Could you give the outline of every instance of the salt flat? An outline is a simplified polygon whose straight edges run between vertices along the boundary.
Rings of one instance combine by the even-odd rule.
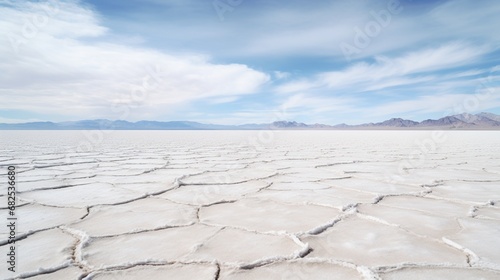
[[[439,133],[428,131],[54,131],[1,131],[0,164],[5,172],[7,166],[14,165],[17,171],[17,266],[14,274],[2,266],[1,279],[342,279],[500,279],[500,131],[451,131]],[[7,221],[7,184],[1,183],[0,220]],[[7,255],[7,227],[1,226],[0,231],[1,256]]]

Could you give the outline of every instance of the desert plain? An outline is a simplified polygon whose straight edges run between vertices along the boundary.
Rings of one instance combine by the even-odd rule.
[[[3,257],[0,279],[208,279],[235,280],[256,279],[500,279],[500,131],[263,131],[3,131],[0,140],[0,165],[5,175],[9,166],[16,167],[16,272],[7,271],[8,227],[0,227],[0,252]],[[6,174],[0,188],[0,221],[8,221]]]

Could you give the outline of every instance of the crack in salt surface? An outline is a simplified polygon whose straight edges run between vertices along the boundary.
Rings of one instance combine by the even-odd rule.
[[[388,197],[402,197],[406,196],[415,197],[423,197],[427,195],[428,194],[432,193],[432,190],[424,190],[426,191],[417,192],[403,193],[395,194],[391,194],[379,195],[374,198],[373,203],[373,204],[377,204],[381,202],[384,199]]]
[[[165,267],[175,265],[200,265],[198,264],[207,265],[215,265],[216,271],[213,277],[217,277],[220,272],[220,267],[217,262],[201,261],[173,261],[155,260],[151,259],[149,260],[139,261],[108,266],[104,266],[96,269],[84,276],[83,280],[92,280],[98,273],[105,272],[121,271],[131,269],[131,268],[147,266],[152,267]]]
[[[297,250],[288,256],[277,256],[265,258],[252,262],[248,264],[242,264],[238,267],[245,270],[252,269],[272,263],[277,262],[302,258],[308,255],[312,250],[308,243],[303,243],[296,235],[290,234],[284,234],[293,240],[297,245],[301,247],[301,249]]]
[[[67,262],[60,265],[53,267],[44,269],[40,268],[36,271],[22,273],[18,275],[14,278],[6,278],[7,280],[20,279],[24,279],[42,275],[50,274],[66,268],[70,266],[70,262]]]
[[[195,186],[200,185],[206,186],[217,185],[232,185],[250,182],[253,181],[258,181],[267,179],[280,175],[280,174],[281,173],[277,172],[273,174],[268,176],[262,177],[254,178],[238,181],[233,182],[229,183],[222,182],[218,183],[186,183],[180,182],[180,186],[187,185],[191,185]]]
[[[64,226],[58,227],[64,232],[72,236],[77,240],[72,249],[72,259],[73,263],[84,271],[88,273],[88,272],[92,271],[92,267],[84,260],[83,255],[83,248],[91,242],[90,236],[86,233],[82,231]]]
[[[445,237],[442,237],[442,241],[446,244],[452,247],[461,251],[465,254],[467,259],[467,263],[470,267],[475,266],[480,262],[480,260],[478,256],[471,250]]]
[[[216,271],[214,276],[214,280],[218,280],[220,276],[221,268],[219,263],[217,261],[216,266]]]
[[[305,233],[312,235],[317,235],[322,233],[328,229],[332,227],[341,221],[342,221],[347,217],[352,215],[356,213],[357,211],[355,207],[354,208],[350,207],[351,208],[346,208],[346,211],[334,219],[327,223],[316,227],[312,229]]]
[[[16,193],[20,194],[32,192],[48,190],[55,190],[69,188],[79,186],[89,185],[92,183],[83,183],[81,184],[71,184],[58,186],[54,187],[40,188],[32,189],[23,191],[19,191]],[[44,182],[39,182],[42,183]]]

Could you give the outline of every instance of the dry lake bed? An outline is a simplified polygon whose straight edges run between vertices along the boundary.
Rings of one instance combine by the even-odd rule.
[[[500,132],[489,131],[147,131],[1,131],[0,164],[2,171],[0,199],[0,252],[2,256],[1,279],[221,279],[500,279]],[[13,214],[8,208],[8,167],[15,168],[16,206]],[[10,230],[9,223],[15,221],[15,231]],[[13,251],[14,263],[8,263]]]

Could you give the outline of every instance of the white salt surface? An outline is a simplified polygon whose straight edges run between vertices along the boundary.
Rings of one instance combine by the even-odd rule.
[[[2,266],[1,279],[214,279],[500,279],[500,209],[500,132],[445,132],[438,139],[429,131],[142,131],[93,132],[103,137],[88,138],[82,131],[1,131],[9,137],[0,137],[0,166],[15,165],[17,172],[17,268],[14,274]],[[0,219],[6,220],[7,186],[4,182],[0,187]],[[8,232],[4,227],[0,232],[0,254],[6,256]]]
[[[10,277],[25,277],[37,275],[46,272],[56,271],[71,264],[74,244],[76,243],[76,239],[72,236],[63,232],[61,229],[52,229],[36,233],[31,235],[27,238],[20,240],[16,242],[16,255],[18,262],[16,266],[16,272],[7,271],[6,267],[2,266],[3,269],[0,274],[3,279]],[[7,246],[11,245],[4,245],[1,252],[4,257],[7,253]]]
[[[30,204],[18,208],[16,212],[18,217],[16,229],[18,235],[23,235],[32,232],[48,229],[67,224],[84,217],[87,213],[86,209],[76,208],[62,208],[49,206],[45,206],[37,204]],[[0,220],[6,220],[9,216],[7,211],[2,211],[0,214]],[[8,234],[8,228],[3,226],[0,230],[1,233]]]

